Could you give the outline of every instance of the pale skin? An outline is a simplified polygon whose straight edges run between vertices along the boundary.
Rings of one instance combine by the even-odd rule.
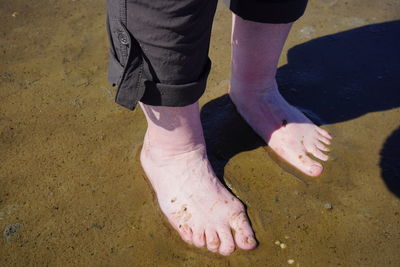
[[[162,211],[172,226],[185,242],[200,247],[207,247],[210,251],[229,256],[236,248],[247,250],[256,248],[257,243],[243,204],[226,189],[217,178],[208,160],[199,111],[198,102],[184,107],[163,107],[151,106],[140,103],[146,117],[148,125],[141,154],[141,161],[143,168],[155,191]],[[281,157],[307,175],[316,176],[322,172],[322,165],[308,156],[308,153],[321,160],[327,160],[328,156],[322,151],[328,151],[327,146],[331,137],[326,131],[316,126],[298,110],[286,102],[279,93],[275,79],[277,64],[284,43],[290,30],[291,24],[264,24],[247,21],[233,15],[232,40],[232,73],[229,94],[238,111],[254,130]]]

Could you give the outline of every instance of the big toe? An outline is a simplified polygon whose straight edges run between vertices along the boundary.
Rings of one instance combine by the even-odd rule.
[[[317,162],[314,163],[314,164],[308,167],[308,174],[311,176],[316,177],[314,176],[318,176],[322,173],[323,169],[323,166]]]
[[[220,230],[219,228],[217,232],[220,240],[219,253],[225,256],[230,255],[235,249],[235,245],[229,225],[221,229]]]
[[[172,225],[177,231],[182,239],[183,240],[187,243],[189,244],[193,244],[193,233],[190,227],[186,224],[177,224],[170,220],[170,222]]]
[[[190,244],[194,243],[192,241],[192,235],[191,231],[185,230],[181,231],[179,231],[179,233],[181,237],[186,243]]]
[[[323,169],[323,167],[320,163],[316,161],[311,159],[310,157],[305,154],[304,154],[300,156],[299,155],[299,160],[295,162],[294,161],[294,166],[298,168],[299,170],[308,175],[313,177],[318,176],[322,173]]]
[[[282,154],[278,149],[278,155],[282,157],[284,159],[289,163],[302,172],[309,176],[317,176],[321,174],[323,170],[323,169],[322,165],[318,162],[310,158],[305,152],[305,151],[298,152],[292,151],[289,153]]]
[[[255,239],[254,234],[247,217],[244,211],[241,211],[241,212],[235,215],[231,222],[231,226],[234,231],[235,231],[234,238],[237,246],[242,249],[247,250],[255,248],[257,245],[257,243]]]

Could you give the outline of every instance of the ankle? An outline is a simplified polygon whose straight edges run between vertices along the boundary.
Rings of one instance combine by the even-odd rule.
[[[205,144],[204,139],[200,139],[200,138],[185,140],[176,136],[177,137],[172,137],[167,141],[160,138],[153,138],[149,137],[149,133],[147,131],[146,133],[143,144],[142,152],[147,156],[155,157],[160,158],[169,158],[196,151],[205,150]]]
[[[278,91],[278,86],[275,78],[267,78],[262,81],[249,81],[236,79],[232,78],[230,82],[229,95],[233,96],[233,97],[237,96],[244,97],[254,97],[252,96],[258,97],[268,93]]]
[[[144,147],[154,153],[162,155],[172,155],[186,153],[197,149],[205,144],[200,118],[198,103],[197,102],[188,106],[180,107],[152,106],[141,103],[142,110],[143,110],[147,120],[148,126],[145,137],[144,143]]]

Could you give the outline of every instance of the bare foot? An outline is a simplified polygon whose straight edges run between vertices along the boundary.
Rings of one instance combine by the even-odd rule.
[[[328,160],[328,156],[321,151],[327,152],[331,137],[328,132],[315,125],[301,112],[296,108],[289,104],[279,93],[276,82],[270,88],[263,90],[248,90],[248,88],[242,89],[244,86],[232,85],[229,94],[238,111],[254,130],[279,156],[304,173],[310,176],[316,176],[320,175],[323,169],[322,165],[318,162],[310,158],[307,154],[308,153],[319,159],[324,161]]]
[[[236,198],[223,186],[215,175],[209,162],[206,153],[205,145],[202,134],[197,103],[191,106],[170,108],[166,107],[153,107],[142,105],[149,122],[149,127],[146,134],[141,154],[141,164],[156,193],[159,204],[162,211],[183,240],[198,247],[206,246],[211,252],[218,252],[223,255],[229,255],[238,247],[242,249],[252,249],[256,247],[256,241],[242,203]],[[174,125],[174,129],[161,127],[164,123],[170,127]]]

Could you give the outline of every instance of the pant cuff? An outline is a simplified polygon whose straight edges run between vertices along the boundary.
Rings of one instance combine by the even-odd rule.
[[[146,79],[144,82],[145,87],[145,91],[143,96],[139,101],[145,104],[156,106],[169,106],[173,107],[180,106],[186,106],[194,103],[201,97],[205,90],[206,86],[207,78],[211,68],[211,63],[210,59],[207,59],[206,65],[201,75],[197,81],[185,84],[171,84],[159,83]]]
[[[290,23],[295,21],[301,17],[304,13],[307,4],[307,0],[284,0],[280,1],[256,0],[224,0],[232,12],[244,19],[256,22],[277,24],[284,23]]]

